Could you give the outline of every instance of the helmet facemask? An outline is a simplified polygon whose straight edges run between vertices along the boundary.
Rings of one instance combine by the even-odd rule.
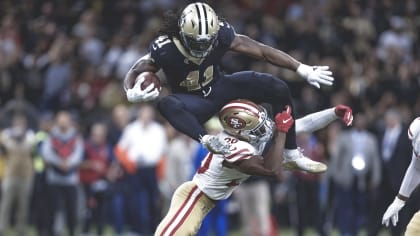
[[[182,31],[180,33],[182,45],[187,49],[191,56],[198,58],[202,58],[207,56],[213,49],[215,45],[217,34],[210,36],[206,35],[202,37],[199,37],[201,36],[196,37],[184,34]]]
[[[274,123],[271,119],[267,117],[267,113],[264,107],[261,108],[265,111],[262,114],[262,118],[261,122],[258,126],[251,130],[246,130],[240,131],[238,135],[239,135],[243,138],[241,139],[246,139],[250,144],[255,145],[269,141],[272,138],[273,134],[274,127]]]
[[[248,142],[253,145],[257,145],[264,143],[268,141],[272,138],[273,134],[274,126],[274,122],[268,117],[267,112],[265,108],[257,105],[249,101],[243,100],[234,100],[226,105],[222,110],[219,116],[221,122],[225,132],[240,139]]]

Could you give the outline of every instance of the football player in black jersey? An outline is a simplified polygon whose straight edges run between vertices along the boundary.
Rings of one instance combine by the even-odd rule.
[[[229,23],[219,18],[211,7],[204,3],[192,3],[187,6],[177,18],[168,16],[160,36],[150,44],[149,53],[135,62],[127,74],[124,82],[124,86],[128,100],[132,102],[148,101],[156,99],[160,91],[150,84],[146,89],[141,89],[142,78],[136,78],[144,71],[156,72],[161,69],[165,74],[172,94],[161,98],[157,102],[158,111],[178,130],[203,143],[207,148],[216,153],[229,153],[229,146],[226,142],[208,134],[202,124],[219,111],[221,107],[231,100],[240,98],[252,100],[257,103],[270,103],[274,114],[281,112],[286,105],[292,105],[291,95],[288,86],[284,81],[269,74],[250,71],[244,71],[232,74],[224,74],[221,70],[219,64],[224,54],[230,50],[244,54],[296,72],[314,86],[319,88],[321,84],[331,86],[333,81],[332,73],[327,66],[309,66],[301,63],[286,53],[258,42],[244,35],[236,33]],[[286,168],[293,169],[300,169],[315,173],[325,172],[326,168],[324,164],[312,161],[304,156],[296,147],[294,125],[287,135],[283,163]],[[234,120],[239,129],[242,121]]]

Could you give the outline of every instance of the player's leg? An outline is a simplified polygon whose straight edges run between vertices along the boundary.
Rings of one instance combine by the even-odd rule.
[[[189,136],[197,141],[201,141],[207,149],[214,153],[224,153],[229,151],[229,145],[225,142],[212,135],[206,135],[207,132],[203,125],[207,121],[215,114],[217,113],[219,108],[213,100],[195,95],[183,94],[172,94],[159,100],[158,104],[158,108],[160,112],[175,129]]]
[[[286,83],[270,74],[251,71],[244,71],[225,76],[217,82],[215,92],[210,95],[209,98],[217,100],[217,103],[221,106],[234,99],[248,99],[256,103],[269,103],[272,107],[274,115],[283,111],[286,105],[292,106],[291,107],[294,112],[291,94],[289,88]],[[295,124],[289,129],[286,138],[285,149],[296,149],[296,143]]]
[[[408,225],[407,226],[406,233],[405,231],[405,236],[416,236],[420,235],[420,211],[417,211],[413,216],[410,221]]]
[[[170,208],[168,212],[156,229],[155,236],[177,236],[175,235],[184,236],[195,235],[199,229],[202,221],[207,214],[214,206],[215,202],[209,198],[191,181],[189,181],[178,187],[172,198]]]
[[[157,105],[160,112],[169,122],[174,128],[183,133],[198,141],[199,141],[200,137],[208,134],[202,124],[205,122],[213,115],[217,112],[217,108],[212,101],[199,96],[186,94],[172,94],[167,96],[160,99]]]
[[[270,74],[250,71],[245,71],[228,75],[217,82],[215,92],[209,96],[212,99],[216,99],[217,103],[223,105],[231,100],[240,98],[252,100],[253,102],[260,103],[268,103],[272,106],[273,114],[274,115],[283,111],[286,105],[291,106],[293,112],[293,105],[290,91],[286,83]],[[325,164],[311,160],[303,155],[297,148],[296,141],[295,124],[289,129],[286,137],[284,157],[283,166],[288,169],[295,170],[299,169],[314,173],[318,173],[325,172],[327,168]],[[224,83],[220,83],[223,79]]]

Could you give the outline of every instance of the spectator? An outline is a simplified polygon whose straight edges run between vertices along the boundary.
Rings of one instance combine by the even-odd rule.
[[[155,111],[151,105],[147,104],[143,104],[140,108],[137,115],[137,119],[125,128],[121,138],[115,149],[115,153],[118,160],[127,172],[126,178],[130,186],[128,201],[129,208],[132,212],[128,217],[136,222],[131,224],[134,231],[141,234],[152,234],[157,226],[159,215],[158,203],[160,199],[156,174],[156,168],[158,163],[165,151],[167,137],[164,129],[162,125],[154,121]]]
[[[322,175],[316,175],[303,172],[294,172],[293,184],[295,189],[295,213],[297,221],[294,226],[297,231],[297,235],[301,236],[305,235],[305,229],[312,227],[317,230],[318,235],[325,235],[322,227],[320,205],[321,203],[319,194],[320,192],[320,182]],[[323,161],[322,149],[321,149],[317,139],[314,135],[305,133],[297,136],[297,143],[304,151],[306,156],[315,161]],[[294,205],[293,202],[291,208]],[[308,209],[312,209],[309,212]]]
[[[381,33],[379,37],[379,44],[377,50],[377,54],[380,59],[385,61],[389,61],[390,59],[393,64],[399,61],[403,60],[407,61],[411,60],[411,50],[413,42],[409,34],[405,30],[407,26],[407,22],[403,17],[399,16],[391,16],[390,21],[391,29],[388,30]]]
[[[18,74],[15,68],[19,60],[20,56],[22,52],[22,43],[21,32],[20,32],[16,14],[10,13],[4,14],[1,20],[0,31],[0,58],[2,58],[0,61],[0,101],[6,101],[12,97],[15,84],[22,78],[16,78]]]
[[[53,228],[57,212],[63,207],[65,214],[68,233],[71,236],[75,235],[76,223],[76,219],[77,187],[79,183],[78,169],[82,160],[83,152],[83,140],[76,129],[75,125],[70,113],[66,111],[62,111],[56,114],[55,124],[50,133],[48,138],[43,143],[41,150],[42,155],[47,165],[46,180],[48,185],[49,205],[49,227],[48,231],[49,235],[54,235]]]
[[[221,65],[228,73],[253,67],[258,71],[271,73],[286,80],[294,95],[297,112],[304,114],[316,108],[320,109],[337,103],[337,99],[366,114],[369,127],[375,126],[378,120],[382,120],[387,109],[394,106],[398,109],[404,122],[408,122],[420,114],[419,80],[420,76],[420,56],[419,38],[420,26],[417,19],[420,14],[420,4],[417,0],[397,1],[313,1],[309,0],[291,1],[242,1],[209,1],[215,10],[228,20],[238,33],[245,33],[274,47],[283,49],[298,59],[316,64],[325,64],[331,67],[336,79],[333,87],[322,91],[306,87],[295,81],[294,75],[265,63],[256,63],[250,58],[230,54],[225,57]],[[92,120],[102,119],[103,114],[108,114],[126,100],[121,87],[120,79],[132,62],[147,51],[148,44],[155,35],[163,13],[167,9],[174,9],[175,5],[184,7],[189,1],[171,1],[167,0],[149,1],[134,0],[118,1],[96,0],[92,1],[26,1],[0,0],[0,108],[0,127],[4,129],[11,117],[9,111],[25,112],[28,119],[28,127],[35,128],[38,115],[45,110],[71,109],[83,117],[80,127],[87,127]],[[128,183],[118,166],[113,164],[113,186],[116,202],[122,203],[124,189]],[[119,133],[126,125],[118,125],[117,129],[110,127],[109,132],[115,144],[119,139]],[[323,139],[322,132],[316,134],[322,144],[335,150],[334,139],[329,140]],[[91,66],[100,74],[87,79],[79,75],[89,75]],[[116,205],[114,214],[124,214],[122,205]],[[70,93],[72,88],[77,88],[78,93]],[[46,208],[36,204],[41,210]],[[287,218],[282,210],[281,216]],[[163,86],[162,94],[167,91]]]
[[[244,184],[239,185],[237,189],[234,193],[234,197],[238,200],[240,207],[240,214],[242,230],[242,235],[249,236],[271,236],[271,226],[270,206],[271,202],[270,187],[268,180],[261,177],[255,177],[255,176],[242,183]]]
[[[33,190],[32,195],[31,219],[35,226],[38,235],[47,235],[48,225],[48,211],[45,210],[48,209],[48,190],[46,180],[46,176],[45,163],[41,154],[41,150],[42,144],[47,137],[50,132],[54,122],[54,115],[50,113],[46,113],[41,116],[39,121],[38,130],[36,134],[36,139],[37,145],[35,151],[35,155],[33,159],[35,173],[34,186]]]
[[[32,152],[36,141],[34,132],[28,129],[26,119],[23,115],[16,114],[13,118],[12,125],[1,133],[0,143],[5,150],[6,163],[4,177],[2,183],[2,197],[0,207],[0,235],[7,235],[8,225],[10,221],[12,213],[11,209],[15,200],[17,205],[16,216],[16,225],[17,235],[24,235],[28,234],[26,229],[28,212],[29,208],[30,196],[34,174],[32,159]]]
[[[359,114],[355,116],[354,128],[349,131],[343,132],[339,137],[337,143],[337,150],[331,161],[329,168],[331,177],[336,187],[335,197],[336,209],[336,218],[339,230],[341,235],[354,236],[358,234],[361,227],[365,225],[368,211],[368,199],[369,193],[377,187],[379,183],[381,170],[379,152],[377,146],[377,140],[371,133],[366,130],[367,121],[365,114]]]
[[[384,122],[384,127],[380,127],[379,135],[381,155],[382,175],[381,182],[372,202],[374,211],[372,211],[372,222],[369,226],[369,235],[377,235],[382,227],[381,222],[381,216],[386,210],[388,205],[394,198],[397,193],[398,193],[400,184],[404,176],[405,171],[411,160],[410,156],[412,149],[406,133],[408,126],[402,123],[402,118],[399,112],[394,109],[390,109],[385,113]],[[389,228],[393,236],[402,235],[406,225],[409,223],[410,216],[407,211],[402,211],[400,214],[400,224],[396,227]]]
[[[70,93],[69,87],[71,80],[72,73],[70,60],[69,55],[73,47],[73,43],[71,39],[62,33],[61,35],[57,37],[52,46],[49,53],[51,62],[47,68],[45,74],[44,95],[41,108],[46,111],[51,110],[55,111],[65,106],[68,102],[66,96]]]
[[[163,180],[161,180],[159,184],[164,197],[165,205],[166,209],[161,209],[166,213],[169,208],[170,201],[173,194],[177,187],[186,181],[190,180],[191,176],[191,173],[193,173],[193,158],[194,154],[198,148],[198,143],[186,136],[181,134],[174,129],[168,122],[165,125],[167,137],[173,137],[168,140],[168,146],[165,163],[166,168],[164,173]]]
[[[126,202],[126,190],[130,189],[126,180],[123,170],[116,160],[110,167],[109,177],[111,186],[112,195],[112,204],[113,214],[112,218],[114,226],[114,229],[117,234],[121,234],[123,230],[124,216],[128,209]],[[121,136],[124,129],[130,121],[130,117],[128,108],[124,105],[120,104],[120,105],[115,106],[112,112],[112,119],[109,125],[108,139],[108,143],[113,147],[117,144]]]
[[[91,128],[89,139],[85,143],[85,156],[80,168],[80,179],[84,190],[86,201],[86,210],[85,221],[82,229],[83,233],[88,234],[92,223],[96,223],[96,233],[102,236],[105,222],[105,210],[106,196],[108,188],[108,184],[106,178],[108,170],[112,160],[111,149],[106,141],[107,129],[105,125],[101,123],[94,123]]]

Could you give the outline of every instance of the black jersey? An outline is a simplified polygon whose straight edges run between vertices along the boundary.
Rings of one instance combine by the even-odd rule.
[[[176,38],[170,38],[165,35],[159,37],[153,41],[150,47],[150,54],[156,65],[163,70],[167,78],[168,83],[173,93],[193,93],[209,91],[209,87],[219,78],[222,73],[219,64],[224,54],[228,51],[233,40],[234,40],[235,34],[233,27],[225,22],[219,22],[220,26],[217,37],[217,40],[213,49],[205,58],[201,59],[190,56],[187,51],[182,45],[180,40]]]

